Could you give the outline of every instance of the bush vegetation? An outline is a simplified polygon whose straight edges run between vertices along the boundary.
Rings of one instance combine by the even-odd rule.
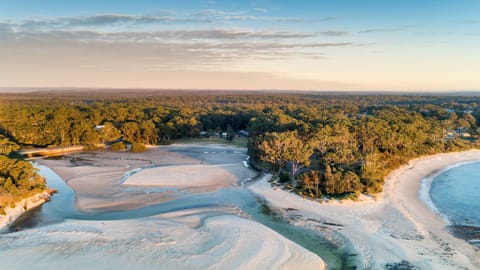
[[[145,144],[141,143],[132,143],[131,148],[131,152],[137,153],[142,152],[148,151],[147,150],[147,148]]]
[[[178,139],[198,138],[202,130],[215,137],[224,132],[233,135],[248,132],[248,151],[253,162],[272,171],[290,186],[299,187],[303,194],[314,197],[346,195],[362,193],[376,194],[382,190],[385,177],[392,171],[412,158],[435,153],[470,149],[478,146],[480,103],[477,97],[368,95],[347,95],[251,93],[247,94],[226,93],[160,92],[140,92],[121,94],[114,98],[102,93],[70,93],[53,97],[31,94],[16,96],[3,95],[0,101],[0,133],[11,139],[0,148],[0,152],[18,150],[19,146],[38,147],[80,145],[90,145],[113,142],[120,139],[132,144],[132,151],[143,149],[145,144],[166,144]],[[123,142],[112,143],[111,150],[122,150],[126,148]],[[3,186],[12,186],[4,179]]]
[[[127,147],[126,147],[125,143],[121,142],[116,142],[112,144],[110,148],[113,151],[117,151],[126,150]]]
[[[15,143],[8,140],[4,137],[0,135],[0,210],[0,214],[5,214],[5,208],[10,206],[14,207],[16,202],[40,192],[44,191],[46,188],[45,179],[38,174],[37,171],[30,162],[11,157],[19,148]]]

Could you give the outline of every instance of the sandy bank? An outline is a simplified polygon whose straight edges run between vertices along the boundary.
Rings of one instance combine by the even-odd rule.
[[[138,185],[164,187],[171,187],[184,188],[214,186],[227,186],[233,184],[240,179],[237,176],[239,173],[237,168],[237,175],[231,171],[235,169],[242,164],[224,164],[222,165],[189,165],[165,166],[145,169],[129,177],[123,184],[126,185]]]
[[[44,191],[44,192],[34,195],[28,198],[22,200],[16,203],[14,208],[10,207],[5,209],[6,215],[0,215],[0,233],[8,231],[9,226],[13,224],[18,218],[28,211],[32,209],[37,207],[46,202],[50,199],[51,193],[50,191]]]
[[[169,146],[151,147],[148,151],[141,153],[117,152],[105,152],[83,153],[76,154],[74,159],[70,158],[52,160],[42,159],[37,161],[42,165],[47,166],[60,176],[75,191],[76,207],[83,211],[112,210],[131,209],[165,202],[179,197],[177,192],[152,192],[147,189],[151,187],[159,188],[170,187],[180,189],[185,189],[189,192],[205,192],[233,185],[238,182],[255,176],[256,172],[244,167],[243,162],[246,157],[246,149],[214,145],[177,144]],[[137,170],[138,172],[128,176],[131,172]]]
[[[168,219],[158,216],[134,220],[104,221],[67,221],[63,223],[15,233],[0,241],[0,259],[5,269],[49,269],[54,261],[55,269],[71,269],[73,264],[78,269],[298,269],[325,269],[324,264],[319,257],[283,237],[277,233],[259,224],[246,219],[230,215],[223,215],[206,218],[200,227],[193,227],[187,222],[170,217]],[[23,256],[18,260],[19,250]]]
[[[320,203],[304,199],[294,194],[272,187],[265,178],[249,187],[254,192],[263,196],[276,208],[287,209],[285,215],[290,216],[297,215],[294,221],[297,225],[310,227],[315,225],[330,226],[345,236],[352,242],[359,254],[358,259],[360,268],[366,269],[371,268],[378,269],[389,263],[406,260],[422,269],[480,269],[480,251],[466,242],[452,236],[444,230],[445,221],[434,213],[420,198],[419,193],[421,188],[422,180],[451,165],[480,159],[480,150],[434,155],[413,160],[408,164],[393,172],[388,178],[383,192],[376,201],[368,200],[358,203],[349,202],[341,203]]]

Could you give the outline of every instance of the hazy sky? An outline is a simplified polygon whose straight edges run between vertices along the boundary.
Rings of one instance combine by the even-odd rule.
[[[248,0],[240,1],[201,0],[163,1],[84,0],[78,1],[55,0],[0,0],[0,87],[86,87],[248,89],[358,90],[480,90],[480,1],[474,0]]]

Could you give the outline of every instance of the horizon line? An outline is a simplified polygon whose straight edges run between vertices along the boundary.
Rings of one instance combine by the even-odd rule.
[[[93,90],[114,90],[137,91],[156,91],[160,92],[165,91],[180,91],[185,92],[192,91],[207,92],[211,91],[216,92],[269,92],[312,93],[375,93],[394,94],[398,93],[413,94],[419,95],[426,94],[430,95],[435,93],[442,94],[469,93],[476,93],[480,94],[480,89],[456,89],[442,90],[408,89],[398,90],[386,89],[376,90],[372,89],[368,90],[362,89],[355,90],[349,89],[275,89],[264,88],[248,89],[233,88],[231,89],[211,88],[167,88],[145,87],[88,87],[66,86],[41,86],[37,87],[7,86],[0,86],[0,94],[9,93],[30,93],[52,91],[76,91],[74,92]],[[15,92],[19,90],[23,92]]]

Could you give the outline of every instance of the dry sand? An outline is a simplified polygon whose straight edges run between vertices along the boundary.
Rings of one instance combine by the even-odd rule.
[[[70,220],[63,223],[15,233],[8,238],[0,239],[0,259],[3,269],[82,269],[189,269],[196,270],[213,269],[284,269],[321,270],[326,268],[319,257],[288,240],[272,230],[252,221],[232,215],[223,215],[204,219],[202,227],[193,227],[187,222],[170,217],[166,220],[160,216],[131,220],[103,221],[82,221]]]
[[[178,192],[148,192],[141,188],[135,188],[135,186],[147,186],[151,187],[184,189],[190,192],[206,192],[236,184],[238,181],[254,177],[257,173],[245,168],[243,162],[246,155],[245,149],[215,145],[178,145],[154,147],[143,153],[111,152],[103,152],[75,154],[75,160],[71,161],[69,157],[63,160],[51,160],[39,159],[39,163],[49,167],[65,180],[75,193],[76,207],[84,211],[98,211],[131,209],[169,201],[177,197]],[[137,172],[126,178],[132,171]]]
[[[447,167],[456,164],[480,159],[480,150],[434,155],[413,160],[408,164],[393,172],[386,181],[384,191],[376,200],[367,198],[360,202],[354,202],[350,201],[321,203],[304,199],[296,195],[277,188],[272,188],[268,180],[268,176],[248,187],[254,192],[263,196],[274,208],[283,209],[286,216],[296,216],[291,220],[298,225],[308,227],[315,223],[325,226],[329,226],[336,230],[350,240],[359,254],[359,269],[382,269],[386,263],[398,262],[405,260],[423,269],[480,269],[480,250],[460,239],[454,237],[443,229],[446,221],[436,214],[420,198],[419,193],[423,179],[429,177]]]
[[[184,188],[224,186],[233,185],[239,180],[238,177],[229,170],[242,165],[240,164],[223,164],[221,165],[185,165],[165,166],[145,169],[138,172],[129,177],[123,184],[126,185],[168,187]]]

